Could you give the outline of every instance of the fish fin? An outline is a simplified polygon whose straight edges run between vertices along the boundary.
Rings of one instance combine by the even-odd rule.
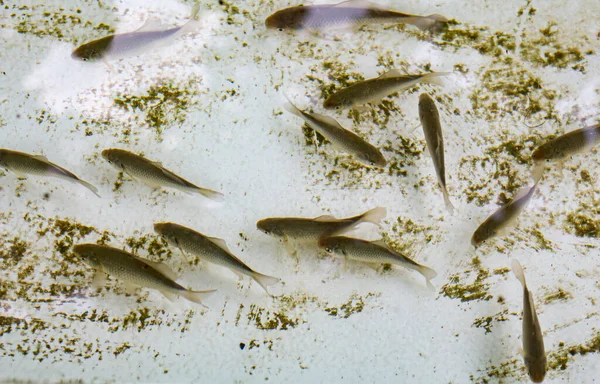
[[[378,77],[380,79],[398,77],[405,76],[405,74],[401,73],[400,70],[396,69],[392,69],[384,73]]]
[[[371,241],[371,243],[378,246],[383,247],[387,249],[390,249],[389,245],[382,239],[378,239],[378,240]]]
[[[432,85],[444,86],[445,84],[442,78],[440,77],[446,76],[452,74],[451,72],[433,72],[423,75],[419,80],[419,82],[423,83],[434,84]]]
[[[437,22],[448,22],[449,20],[448,18],[440,14],[432,14],[425,16],[428,18],[436,21]]]
[[[387,213],[387,211],[385,207],[377,207],[375,208],[370,210],[364,213],[359,221],[360,223],[367,222],[374,224],[380,227],[381,227],[381,221],[386,217]]]
[[[207,237],[209,241],[226,251],[230,253],[232,253],[230,249],[228,247],[224,239],[213,237]]]
[[[448,22],[447,18],[441,15],[437,14],[433,14],[428,16],[411,16],[404,18],[400,20],[404,23],[413,25],[424,31],[431,29],[433,27],[442,23]]]
[[[138,288],[137,286],[133,284],[126,281],[122,280],[123,286],[127,294],[131,295],[135,295]]]
[[[149,162],[156,166],[164,169],[164,167],[161,161],[151,161]]]
[[[326,214],[314,218],[313,220],[318,221],[326,221],[337,220],[336,218],[331,215]]]
[[[205,307],[207,307],[201,302],[210,296],[215,292],[216,292],[216,289],[212,290],[198,291],[186,290],[182,292],[182,296],[186,299],[190,301],[201,305]]]
[[[513,200],[514,201],[518,200],[523,198],[533,191],[536,187],[538,185],[534,184],[533,186],[527,186],[520,189],[517,192]]]
[[[283,242],[286,249],[286,252],[291,256],[293,256],[297,258],[297,251],[293,245],[292,244],[290,240],[287,237],[283,239]]]
[[[443,196],[445,204],[445,206],[450,215],[453,215],[455,210],[455,208],[451,201],[450,201],[448,192],[446,187],[442,186]]]
[[[99,193],[98,194],[98,189],[91,184],[81,179],[78,179],[78,183],[85,187],[91,191],[98,197],[100,198],[101,197]]]
[[[143,261],[161,273],[165,276],[174,281],[176,281],[178,278],[177,274],[166,264],[161,262],[156,262],[145,259],[143,259]]]
[[[283,94],[287,101],[284,105],[284,109],[285,109],[289,112],[299,117],[305,118],[304,117],[303,111],[298,108],[290,99],[285,92]]]
[[[365,0],[347,0],[333,5],[335,7],[341,7],[339,8],[348,7],[356,7],[375,8],[382,8],[378,5]]]
[[[513,259],[511,263],[511,267],[513,272],[524,288],[526,288],[526,282],[522,267],[518,260],[517,259]]]
[[[172,293],[172,292],[161,291],[161,292],[170,302],[174,302],[177,298],[177,295]]]
[[[103,287],[106,283],[107,277],[106,278],[106,273],[101,269],[97,269],[93,278],[91,285],[94,289],[99,289]]]
[[[205,197],[215,201],[222,201],[226,198],[225,197],[222,193],[209,189],[199,187],[195,190]]]
[[[333,118],[332,117],[316,113],[313,113],[312,116],[320,120],[325,123],[336,127],[345,130],[338,121]]]
[[[430,283],[430,280],[434,279],[437,275],[436,271],[426,266],[420,265],[419,264],[418,271],[419,273],[423,275],[426,279],[427,283],[431,284]]]
[[[242,280],[243,279],[245,275],[240,272],[235,270],[230,270],[234,273],[235,273],[238,278],[238,280]]]
[[[184,34],[193,32],[201,28],[200,15],[200,3],[196,2],[192,8],[190,13],[190,17],[188,22],[182,26],[179,32]]]
[[[149,18],[145,20],[143,25],[141,26],[136,30],[133,32],[140,32],[159,31],[167,29],[167,26],[162,23],[159,19],[153,18]]]
[[[17,178],[17,179],[22,180],[27,178],[27,176],[23,173],[19,171],[8,168],[12,173],[14,173]]]
[[[535,184],[536,184],[542,179],[545,168],[545,166],[544,162],[535,162],[532,168],[532,177],[533,179]]]
[[[49,163],[49,161],[46,156],[42,155],[39,155],[35,154],[31,156],[37,160]]]
[[[268,286],[274,285],[280,281],[280,279],[275,277],[270,276],[258,273],[259,272],[254,272],[251,276],[265,291],[266,293],[270,295],[267,289]]]

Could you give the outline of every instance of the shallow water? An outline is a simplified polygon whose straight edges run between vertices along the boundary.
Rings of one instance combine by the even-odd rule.
[[[335,30],[321,36],[265,30],[264,19],[277,10],[294,4],[276,1],[218,2],[201,3],[200,27],[193,33],[129,58],[89,64],[71,59],[71,51],[81,44],[110,34],[134,31],[150,17],[172,27],[187,22],[192,1],[0,1],[0,129],[1,147],[45,156],[98,187],[101,199],[75,183],[33,176],[21,181],[11,171],[1,171],[0,260],[0,379],[4,381],[203,382],[520,382],[527,377],[520,354],[522,289],[509,268],[511,257],[523,263],[543,331],[548,361],[547,382],[592,383],[600,374],[600,266],[599,147],[549,169],[515,228],[475,249],[469,244],[472,233],[482,221],[530,182],[531,151],[551,137],[598,122],[600,107],[600,30],[595,17],[600,11],[598,1],[494,2],[418,1],[378,2],[388,8],[419,15],[442,14],[454,21],[440,34],[429,34],[409,25],[374,25],[354,30]],[[257,220],[275,216],[353,216],[380,205],[388,210],[381,229],[365,223],[350,235],[373,240],[381,238],[413,259],[436,270],[435,291],[428,290],[421,275],[397,266],[379,271],[358,262],[347,262],[320,254],[314,246],[298,246],[298,258],[290,256],[282,242],[255,229]],[[201,306],[180,299],[171,303],[160,292],[143,288],[131,295],[113,278],[99,292],[90,287],[94,270],[75,258],[70,246],[84,242],[101,242],[172,266],[184,287],[219,290]],[[281,278],[268,297],[258,284],[182,253],[154,234],[152,224],[169,220],[225,240],[234,254],[258,271]],[[394,67],[405,73],[450,72],[443,87],[422,84],[360,110],[324,111],[322,101],[329,94],[359,80],[375,77]],[[386,169],[368,169],[320,140],[284,107],[284,92],[300,107],[328,114],[381,149],[388,162]],[[198,185],[223,192],[223,203],[170,189],[154,190],[118,172],[99,155],[103,148],[119,147],[143,154]],[[419,121],[417,100],[422,92],[430,93],[439,109],[444,136],[447,183],[456,214],[447,213]]]

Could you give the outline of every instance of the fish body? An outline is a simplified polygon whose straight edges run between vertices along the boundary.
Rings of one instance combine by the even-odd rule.
[[[269,218],[261,220],[257,223],[257,228],[267,234],[286,240],[291,239],[297,241],[311,241],[316,243],[323,238],[341,234],[354,229],[361,223],[368,222],[379,225],[381,220],[386,216],[386,208],[378,207],[357,216],[343,219],[337,219],[329,215],[325,215],[314,218],[299,218],[291,217]]]
[[[536,189],[537,184],[534,184],[533,186],[527,189],[522,189],[512,201],[499,208],[482,223],[475,231],[471,239],[471,244],[476,247],[485,241],[502,233],[505,229],[513,225],[521,212],[524,209],[531,199]]]
[[[522,326],[523,354],[525,365],[531,380],[537,383],[542,382],[546,373],[546,362],[547,362],[544,345],[543,336],[537,315],[532,294],[527,287],[525,277],[521,266],[517,259],[513,259],[511,265],[513,272],[523,286],[523,317]]]
[[[102,150],[102,155],[109,163],[118,169],[126,173],[134,179],[142,182],[153,188],[168,187],[177,189],[187,193],[198,193],[208,198],[219,200],[224,196],[220,193],[212,190],[199,187],[168,170],[159,162],[155,162],[145,158],[132,152],[116,148]]]
[[[446,183],[444,155],[444,146],[442,130],[438,110],[434,102],[429,95],[423,93],[419,99],[419,115],[429,152],[433,161],[435,170],[443,193],[444,201],[447,209],[452,213],[454,209],[448,195]]]
[[[434,278],[438,274],[432,269],[422,265],[403,255],[390,248],[384,241],[368,241],[360,239],[338,236],[325,238],[319,241],[319,247],[327,252],[352,260],[357,261],[376,264],[390,264],[397,265],[417,271],[424,276],[429,284],[430,280]]]
[[[323,104],[326,109],[331,109],[350,108],[368,103],[375,105],[381,102],[383,98],[392,94],[409,88],[419,83],[428,83],[432,84],[443,85],[439,77],[447,75],[450,73],[441,72],[415,75],[405,75],[401,73],[396,69],[392,69],[378,77],[358,82],[336,92],[328,97]]]
[[[91,184],[81,179],[71,172],[51,162],[45,157],[41,155],[36,155],[5,149],[0,149],[0,166],[15,173],[19,177],[23,177],[28,174],[32,175],[53,177],[62,179],[77,183],[82,185],[98,196],[98,190]]]
[[[286,8],[278,11],[268,17],[265,22],[267,28],[282,30],[323,30],[333,28],[361,26],[368,24],[401,23],[414,25],[423,30],[427,30],[445,23],[448,19],[440,15],[418,16],[384,9],[365,1],[350,0],[336,4],[314,5],[303,5]]]
[[[192,8],[192,13],[188,22],[182,26],[166,29],[156,29],[152,30],[152,26],[147,23],[139,29],[135,31],[126,33],[110,35],[84,44],[75,49],[71,55],[73,59],[89,62],[93,62],[103,59],[115,59],[138,55],[155,47],[160,43],[169,43],[173,38],[186,33],[194,29],[197,16],[200,6],[196,5]]]
[[[175,275],[165,264],[155,262],[137,257],[129,253],[122,250],[106,246],[94,244],[78,244],[73,247],[73,252],[83,259],[87,264],[96,269],[97,273],[105,273],[113,276],[122,281],[127,285],[149,288],[158,290],[171,300],[177,296],[181,296],[191,301],[202,304],[202,300],[212,294],[216,290],[200,291],[191,291],[175,282]]]
[[[303,111],[298,108],[288,99],[289,103],[286,105],[286,109],[291,113],[303,119],[309,126],[331,142],[334,147],[350,154],[356,158],[363,164],[369,166],[385,167],[387,162],[385,158],[377,148],[366,141],[359,136],[344,128],[334,119],[328,116],[315,113],[310,113]]]
[[[268,294],[267,286],[276,284],[280,279],[273,277],[261,274],[253,270],[242,261],[232,254],[222,239],[210,237],[178,224],[165,222],[154,224],[154,230],[166,239],[171,245],[176,246],[183,252],[188,252],[206,261],[226,267],[238,274],[249,276],[259,283]]]

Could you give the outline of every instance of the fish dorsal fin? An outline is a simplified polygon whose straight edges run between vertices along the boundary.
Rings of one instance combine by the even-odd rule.
[[[535,185],[531,186],[527,186],[522,188],[517,192],[513,201],[516,201],[525,197],[537,186]]]
[[[176,273],[167,265],[161,262],[156,262],[144,259],[138,258],[141,260],[145,263],[149,265],[173,281],[177,280],[178,277]]]
[[[377,77],[380,79],[397,77],[404,76],[403,72],[402,74],[398,69],[392,69]]]
[[[169,28],[165,25],[158,19],[150,17],[150,18],[146,19],[143,25],[133,32],[139,32],[160,31]]]
[[[317,221],[327,221],[336,220],[335,217],[334,217],[330,215],[320,215],[322,216],[315,217],[314,220]]]
[[[313,117],[320,120],[324,123],[343,129],[344,129],[338,121],[333,118],[332,117],[316,113],[312,113]]]
[[[341,2],[334,5],[334,7],[338,7],[343,8],[343,7],[350,8],[378,8],[379,6],[368,1],[364,0],[347,0]]]
[[[32,157],[38,160],[46,162],[50,162],[49,161],[46,157],[47,156],[41,155],[32,155]]]
[[[221,248],[229,253],[232,253],[229,249],[224,239],[213,237],[208,237],[209,242],[210,241],[214,244]]]
[[[161,163],[163,162],[157,161],[149,161],[154,165],[158,167],[163,168],[164,168],[163,164]]]
[[[389,248],[388,244],[382,239],[377,240],[371,241],[372,244],[387,248]]]

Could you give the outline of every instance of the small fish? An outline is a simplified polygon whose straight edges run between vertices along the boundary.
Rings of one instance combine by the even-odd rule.
[[[524,209],[531,199],[537,187],[537,183],[529,188],[524,188],[518,192],[515,198],[510,202],[501,207],[486,219],[475,231],[471,239],[471,244],[476,247],[485,241],[491,238],[502,234],[505,230],[513,225],[521,212]]]
[[[400,91],[405,90],[419,83],[427,83],[439,85],[443,85],[439,77],[448,75],[450,73],[442,72],[414,75],[405,75],[395,68],[378,77],[358,82],[336,92],[328,97],[323,104],[326,109],[331,109],[350,108],[365,104],[377,105],[387,96]]]
[[[108,162],[118,169],[125,172],[134,179],[142,182],[153,188],[168,187],[175,188],[187,193],[199,193],[208,198],[216,200],[221,200],[224,196],[220,193],[212,190],[199,187],[193,184],[170,171],[164,168],[160,162],[154,162],[136,154],[122,149],[114,148],[102,150],[102,155]]]
[[[423,129],[428,149],[434,164],[439,183],[442,189],[445,205],[448,210],[452,215],[454,208],[449,198],[446,185],[445,167],[444,158],[444,147],[442,130],[440,122],[438,110],[434,102],[429,95],[422,93],[419,99],[419,116]]]
[[[135,31],[126,33],[110,35],[84,44],[75,49],[71,55],[72,59],[88,62],[92,62],[104,59],[116,59],[139,55],[144,52],[152,50],[159,44],[166,44],[179,36],[189,33],[197,28],[197,18],[200,7],[197,3],[192,9],[190,20],[185,24],[178,27],[166,29],[161,29],[153,23],[147,21],[142,27]]]
[[[269,218],[261,220],[257,223],[257,228],[265,233],[282,239],[286,241],[290,239],[297,241],[312,241],[317,242],[322,238],[341,234],[353,230],[361,223],[368,222],[379,225],[381,220],[386,216],[386,209],[382,207],[378,207],[357,216],[343,219],[337,219],[329,215],[324,215],[314,218]]]
[[[369,166],[385,167],[387,161],[378,149],[354,133],[344,128],[334,119],[328,116],[315,113],[308,113],[297,108],[288,98],[288,102],[285,106],[289,112],[303,119],[309,126],[331,142],[335,148],[351,154],[357,158],[363,164]]]
[[[521,266],[518,260],[513,259],[511,265],[513,272],[523,287],[523,311],[522,332],[523,352],[524,362],[531,380],[538,383],[543,381],[546,373],[546,357],[542,332],[536,312],[533,297],[527,287],[525,277]]]
[[[138,286],[158,290],[171,301],[180,295],[190,301],[203,305],[202,301],[212,294],[216,290],[198,291],[189,290],[175,282],[176,277],[173,271],[165,264],[140,258],[122,250],[106,246],[94,244],[78,244],[73,247],[73,252],[84,260],[87,264],[96,269],[93,286],[103,286],[107,274],[112,275],[123,282],[128,289]]]
[[[375,4],[360,0],[351,0],[335,4],[313,5],[303,5],[286,8],[278,11],[268,17],[265,22],[267,28],[282,30],[321,30],[330,28],[349,27],[359,27],[366,24],[401,23],[414,25],[423,30],[438,28],[448,21],[446,17],[436,14],[425,16],[412,15],[384,9]]]
[[[15,173],[17,177],[22,178],[27,174],[54,177],[81,184],[99,197],[98,190],[91,184],[79,178],[74,174],[67,170],[49,161],[45,156],[29,154],[21,152],[5,149],[0,149],[0,166]]]
[[[244,275],[251,277],[268,293],[267,287],[276,284],[281,279],[261,274],[253,270],[231,253],[224,240],[217,238],[206,236],[189,228],[173,223],[163,222],[165,223],[154,223],[154,231],[165,238],[170,244],[179,248],[182,253],[188,252],[199,257],[201,259],[228,268],[239,276]]]
[[[572,131],[551,140],[541,145],[533,151],[532,158],[534,163],[533,172],[533,176],[534,180],[539,180],[545,167],[544,162],[561,161],[572,155],[578,154],[588,150],[600,143],[600,124],[596,124]]]
[[[423,275],[426,279],[428,286],[431,285],[430,280],[436,277],[437,273],[431,268],[424,266],[401,254],[390,248],[383,240],[373,241],[368,241],[359,239],[339,236],[320,239],[318,246],[328,253],[344,257],[350,260],[376,264],[390,264],[402,266],[416,271]]]

